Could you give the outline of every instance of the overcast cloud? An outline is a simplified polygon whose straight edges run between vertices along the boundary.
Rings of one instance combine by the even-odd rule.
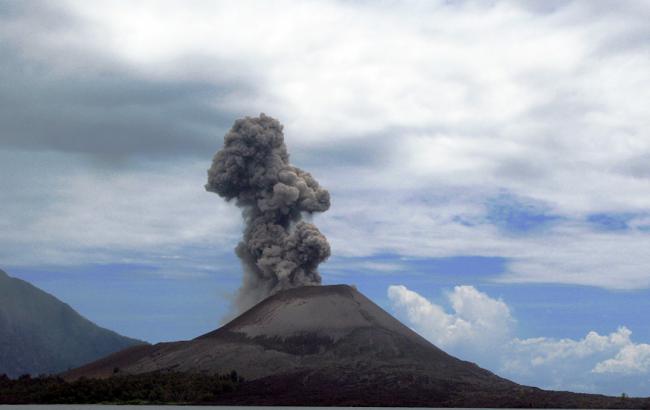
[[[404,4],[325,2],[231,4],[195,1],[183,6],[173,2],[139,2],[125,8],[122,2],[43,2],[1,3],[2,29],[2,149],[7,157],[16,152],[58,152],[80,161],[95,161],[97,167],[122,167],[122,177],[147,186],[145,172],[164,175],[208,161],[235,117],[264,111],[283,120],[294,162],[311,169],[334,194],[333,211],[322,220],[335,252],[369,255],[383,249],[406,255],[442,256],[472,254],[512,258],[504,281],[580,283],[613,288],[637,288],[650,286],[648,246],[650,235],[648,183],[650,146],[647,109],[650,86],[647,18],[650,12],[645,2],[623,2],[614,11],[605,3],[431,2]],[[542,207],[553,219],[543,220],[542,228],[512,233],[489,217],[489,202],[505,194]],[[34,231],[36,220],[20,218],[21,209],[59,219],[92,195],[63,187],[61,181],[40,188],[39,195],[64,195],[56,215],[30,200],[4,223],[15,231]],[[12,172],[14,190],[4,190],[5,202],[17,203],[22,191],[34,183],[27,154],[22,164],[4,165],[4,173]],[[185,223],[171,209],[159,209],[170,229],[155,232],[167,242],[188,243],[174,226]],[[109,243],[117,224],[125,223],[134,238],[145,234],[119,218],[103,228],[104,215],[98,214],[96,241]],[[624,230],[608,230],[588,221],[594,213],[626,217]],[[86,184],[117,190],[116,180],[91,173],[84,177]],[[182,186],[201,188],[203,176],[198,172]],[[77,173],[55,160],[49,173]],[[123,200],[139,203],[137,189],[122,193]],[[357,192],[384,200],[359,202]],[[359,237],[376,238],[359,246],[348,246]],[[65,241],[82,251],[87,240]],[[33,262],[43,255],[24,255]]]

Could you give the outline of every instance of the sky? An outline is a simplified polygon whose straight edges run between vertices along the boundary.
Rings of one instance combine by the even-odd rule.
[[[243,229],[239,209],[204,189],[211,160],[235,119],[265,113],[282,121],[292,164],[310,172],[331,193],[332,209],[313,218],[332,246],[332,257],[319,268],[325,284],[349,283],[442,349],[520,383],[553,389],[650,396],[650,205],[650,3],[643,1],[246,1],[0,1],[0,267],[13,276],[25,279],[60,298],[97,324],[150,342],[189,339],[218,327],[231,312],[231,301],[241,281],[241,268],[233,252]]]

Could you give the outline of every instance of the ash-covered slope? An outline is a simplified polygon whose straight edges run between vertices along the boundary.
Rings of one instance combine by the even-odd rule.
[[[0,269],[0,374],[6,374],[12,378],[27,373],[34,375],[45,373],[56,373],[97,359],[106,355],[143,342],[125,337],[106,329],[99,327],[81,316],[69,306],[51,295],[22,280],[10,277]]]
[[[410,386],[428,390],[427,396],[442,397],[450,384],[505,389],[515,385],[473,364],[459,360],[443,352],[402,324],[352,287],[344,285],[329,286],[308,286],[283,291],[271,296],[219,329],[189,341],[134,347],[67,373],[65,378],[74,379],[80,377],[106,377],[116,374],[129,374],[156,371],[175,371],[225,373],[235,370],[260,392],[259,402],[264,404],[264,397],[279,401],[282,396],[300,391],[291,389],[280,395],[275,389],[296,383],[303,388],[327,391],[329,398],[342,394],[352,397],[381,394],[382,389],[389,391]],[[322,402],[315,393],[310,393],[317,402]]]
[[[159,370],[225,372],[235,370],[249,381],[283,373],[329,369],[407,369],[415,371],[433,371],[446,378],[467,379],[484,382],[505,382],[492,374],[472,364],[455,359],[434,346],[398,321],[353,288],[345,285],[329,286],[307,286],[283,291],[271,296],[219,329],[190,341],[157,344],[153,346],[129,349],[66,374],[72,378],[81,376],[104,377],[112,375],[116,367],[125,373],[139,373]]]
[[[332,286],[309,286],[282,291],[266,299],[221,328],[190,341],[167,343],[128,349],[65,374],[68,379],[161,371],[225,373],[235,370],[248,381],[239,391],[223,397],[222,404],[312,405],[477,406],[513,407],[534,405],[538,407],[617,407],[608,397],[548,392],[515,384],[475,365],[450,356],[415,333],[350,286],[336,285]]]

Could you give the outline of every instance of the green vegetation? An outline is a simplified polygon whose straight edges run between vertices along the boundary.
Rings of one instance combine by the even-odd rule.
[[[224,393],[234,391],[243,380],[234,370],[228,375],[190,374],[186,373],[162,373],[158,372],[136,375],[119,375],[119,369],[116,369],[115,376],[105,379],[80,379],[69,383],[57,376],[40,376],[32,379],[28,374],[13,381],[5,375],[0,375],[0,404],[91,404],[95,403],[116,404],[158,404],[165,403],[188,404],[209,403]]]

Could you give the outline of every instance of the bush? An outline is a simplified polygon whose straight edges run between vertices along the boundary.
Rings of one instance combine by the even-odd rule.
[[[235,390],[242,380],[235,371],[225,375],[194,374],[174,372],[156,372],[137,375],[125,375],[118,372],[108,379],[90,379],[82,378],[73,382],[67,382],[58,376],[41,376],[34,378],[23,376],[14,381],[4,375],[0,376],[0,404],[67,404],[118,403],[122,404],[145,403],[177,403],[194,404],[212,402],[221,394]]]

